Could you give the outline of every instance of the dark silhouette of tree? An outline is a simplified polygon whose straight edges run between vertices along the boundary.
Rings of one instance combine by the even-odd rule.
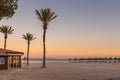
[[[24,57],[23,60],[26,60],[28,58]]]
[[[27,48],[27,65],[29,65],[29,54],[30,42],[35,39],[36,39],[33,34],[32,34],[28,32],[28,34],[27,32],[24,36],[23,34],[23,40],[24,38],[27,42],[28,47]]]
[[[114,62],[117,62],[117,57],[114,57]]]
[[[73,59],[70,58],[67,60],[71,61]]]
[[[43,9],[42,9],[38,11],[39,10],[36,10],[36,14],[38,19],[42,22],[43,26],[43,31],[44,29],[43,36],[43,66],[41,67],[45,67],[46,63],[45,65],[46,52],[46,48],[45,43],[46,33],[47,27],[49,23],[50,22],[58,16],[54,14],[56,13],[54,12],[52,12],[51,9],[47,8]]]
[[[120,62],[120,56],[118,59],[118,62]]]
[[[6,17],[7,19],[13,16],[14,15],[16,8],[17,10],[18,4],[18,0],[0,0],[0,20]]]
[[[74,58],[75,61],[79,59],[75,58]]]
[[[4,34],[4,49],[6,49],[6,43],[8,35],[9,34],[13,34],[14,29],[12,29],[12,26],[8,26],[6,25],[4,26],[3,24],[1,28],[0,26],[0,32]]]
[[[109,57],[108,59],[111,64],[112,61],[112,57]]]
[[[104,59],[107,64],[108,59],[106,56]]]

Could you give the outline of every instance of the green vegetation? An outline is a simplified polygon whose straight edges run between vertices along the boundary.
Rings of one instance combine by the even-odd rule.
[[[4,18],[8,18],[7,19],[13,16],[15,12],[16,8],[17,10],[18,4],[18,0],[0,0],[0,20]]]

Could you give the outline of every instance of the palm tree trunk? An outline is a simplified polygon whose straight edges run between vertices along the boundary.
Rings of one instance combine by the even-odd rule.
[[[46,33],[46,29],[44,29],[43,38],[43,67],[45,67],[46,63],[46,52],[45,41]]]
[[[4,45],[4,49],[6,49],[6,45],[7,37],[5,35]]]
[[[30,42],[28,42],[27,54],[27,65],[29,65],[29,54]]]

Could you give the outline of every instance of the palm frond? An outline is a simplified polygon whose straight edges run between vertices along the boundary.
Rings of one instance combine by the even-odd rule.
[[[43,18],[40,12],[41,11],[36,10],[36,14],[38,19],[42,21],[42,23],[44,23]]]
[[[29,42],[37,38],[35,37],[34,36],[34,35],[28,32],[28,34],[27,32],[24,36],[23,34],[23,39],[27,40]]]
[[[54,14],[56,13],[54,12],[52,12],[51,9],[47,8],[43,9],[42,9],[38,11],[39,10],[36,10],[36,14],[38,18],[43,24],[43,28],[46,29],[47,29],[47,26],[49,23],[50,22],[58,16]]]
[[[12,26],[2,25],[2,27],[0,27],[0,32],[6,34],[13,34],[14,29],[12,29]]]
[[[53,16],[50,20],[51,21],[57,17],[57,15]]]

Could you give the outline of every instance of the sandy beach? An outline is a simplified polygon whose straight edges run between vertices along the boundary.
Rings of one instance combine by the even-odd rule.
[[[39,68],[43,65],[38,63],[37,63],[34,63],[30,64],[30,66],[22,66],[22,68],[13,69],[5,70],[1,70],[0,73],[0,80],[120,80],[120,63],[47,63],[47,68]]]

